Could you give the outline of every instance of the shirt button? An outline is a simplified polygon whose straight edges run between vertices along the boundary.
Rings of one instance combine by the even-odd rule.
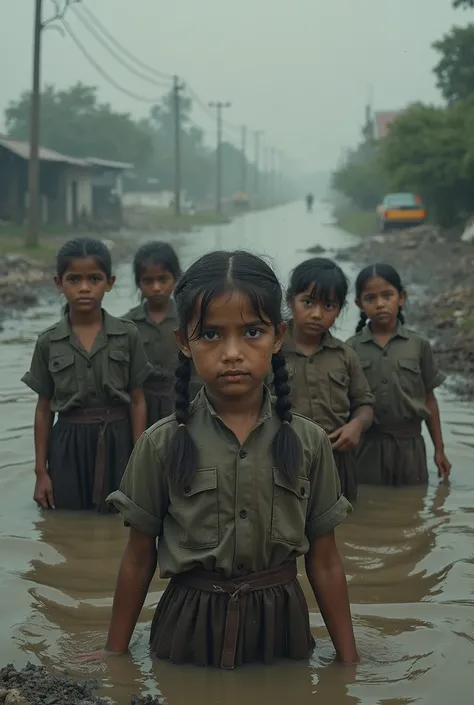
[[[185,494],[189,494],[191,492],[191,488],[190,486],[186,486],[184,489]]]
[[[92,366],[92,364],[89,360],[87,363],[87,368],[91,368]]]
[[[388,354],[387,351],[384,350],[383,353],[383,357],[387,357]]]
[[[247,511],[245,510],[241,510],[239,513],[240,518],[242,519],[246,519],[248,515]]]
[[[240,573],[241,572],[245,570],[245,568],[244,564],[240,563],[237,565],[237,569]]]
[[[247,453],[245,451],[241,450],[239,453],[239,457],[242,459],[245,459],[247,457]]]
[[[306,493],[305,487],[301,487],[300,489],[300,493],[302,497],[304,497]]]
[[[308,360],[308,364],[313,364],[313,358],[309,358]]]
[[[383,385],[384,384],[388,384],[388,378],[387,380],[386,378],[382,380]]]

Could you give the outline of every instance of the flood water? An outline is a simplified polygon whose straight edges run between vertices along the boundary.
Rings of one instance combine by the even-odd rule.
[[[129,703],[130,693],[161,694],[169,705],[234,705],[246,703],[349,705],[408,704],[444,705],[453,697],[457,705],[473,703],[474,638],[474,408],[444,394],[439,395],[447,453],[453,465],[451,485],[439,487],[433,462],[429,488],[399,489],[361,487],[357,510],[336,533],[348,575],[355,628],[362,662],[356,669],[331,664],[332,648],[304,577],[302,582],[309,601],[317,648],[310,663],[289,663],[272,667],[251,666],[232,672],[176,666],[150,660],[147,651],[148,625],[165,583],[155,578],[132,647],[132,657],[112,660],[104,671],[94,666],[77,666],[77,652],[101,647],[104,643],[116,575],[126,533],[118,518],[50,512],[42,516],[33,503],[33,417],[35,397],[19,380],[29,364],[37,333],[59,318],[59,299],[36,307],[7,324],[0,338],[0,665],[10,662],[21,668],[28,660],[80,676],[95,673],[104,679],[104,693],[119,703]],[[208,250],[242,248],[268,256],[285,282],[290,269],[305,257],[305,248],[318,244],[330,251],[354,242],[351,237],[329,225],[329,214],[323,205],[309,216],[299,203],[274,210],[245,216],[224,227],[215,227],[173,238],[185,266]],[[119,267],[117,288],[106,298],[105,307],[115,315],[123,314],[135,300],[130,266]],[[349,337],[357,317],[351,304],[340,325],[339,337]],[[348,275],[355,273],[343,262]]]

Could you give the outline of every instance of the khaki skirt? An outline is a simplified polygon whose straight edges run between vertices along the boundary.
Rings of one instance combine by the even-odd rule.
[[[270,664],[277,658],[308,659],[315,644],[310,629],[307,603],[297,578],[296,563],[289,563],[276,569],[224,581],[220,575],[202,571],[191,571],[172,578],[157,607],[151,627],[150,644],[152,655],[179,664],[191,663],[195,665],[228,668],[255,662]]]

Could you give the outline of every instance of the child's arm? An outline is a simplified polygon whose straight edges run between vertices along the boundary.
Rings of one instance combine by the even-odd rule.
[[[54,500],[51,480],[47,471],[47,458],[53,418],[50,405],[50,400],[40,396],[38,399],[35,412],[34,427],[35,467],[36,482],[34,493],[34,501],[44,509],[54,508]]]
[[[339,659],[346,664],[357,663],[359,659],[356,647],[352,623],[346,579],[341,559],[335,541],[334,530],[317,538],[311,543],[309,551],[305,558],[307,576]]]
[[[143,389],[134,389],[131,391],[130,410],[130,417],[132,429],[133,441],[135,444],[146,429],[147,425],[147,410],[146,401]]]
[[[334,432],[329,437],[332,442],[333,450],[344,451],[354,450],[359,445],[362,433],[369,429],[373,422],[374,416],[373,411],[373,407],[375,400],[370,390],[369,384],[364,373],[359,359],[354,351],[350,350],[348,361],[349,387],[349,397],[351,409],[351,416],[349,422]]]
[[[105,650],[105,654],[121,654],[127,652],[131,638],[145,600],[152,579],[156,569],[157,557],[156,540],[131,527],[128,542],[123,556],[116,585],[111,618]]]
[[[426,422],[435,450],[435,463],[438,469],[438,476],[443,479],[449,476],[451,469],[451,465],[444,452],[444,446],[442,434],[439,410],[436,398],[433,391],[445,381],[445,375],[438,369],[429,340],[422,339],[420,357],[420,365],[421,373],[426,392],[425,404],[431,416]]]
[[[438,476],[443,479],[449,476],[451,469],[451,465],[444,452],[444,446],[442,434],[439,408],[433,390],[426,395],[426,405],[431,415],[426,422],[435,450],[435,462],[438,469]]]

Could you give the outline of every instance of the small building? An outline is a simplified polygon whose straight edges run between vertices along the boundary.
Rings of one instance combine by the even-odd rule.
[[[392,122],[400,115],[400,111],[389,111],[385,112],[375,112],[375,139],[382,139],[388,135],[389,129]]]
[[[74,227],[82,222],[89,223],[104,220],[117,223],[117,219],[121,217],[121,176],[126,171],[131,169],[133,165],[94,158],[81,159],[62,154],[40,146],[39,152],[40,170],[39,182],[41,223],[46,224],[62,224]],[[23,224],[27,217],[28,207],[28,166],[30,151],[30,143],[13,140],[0,136],[0,220]]]

